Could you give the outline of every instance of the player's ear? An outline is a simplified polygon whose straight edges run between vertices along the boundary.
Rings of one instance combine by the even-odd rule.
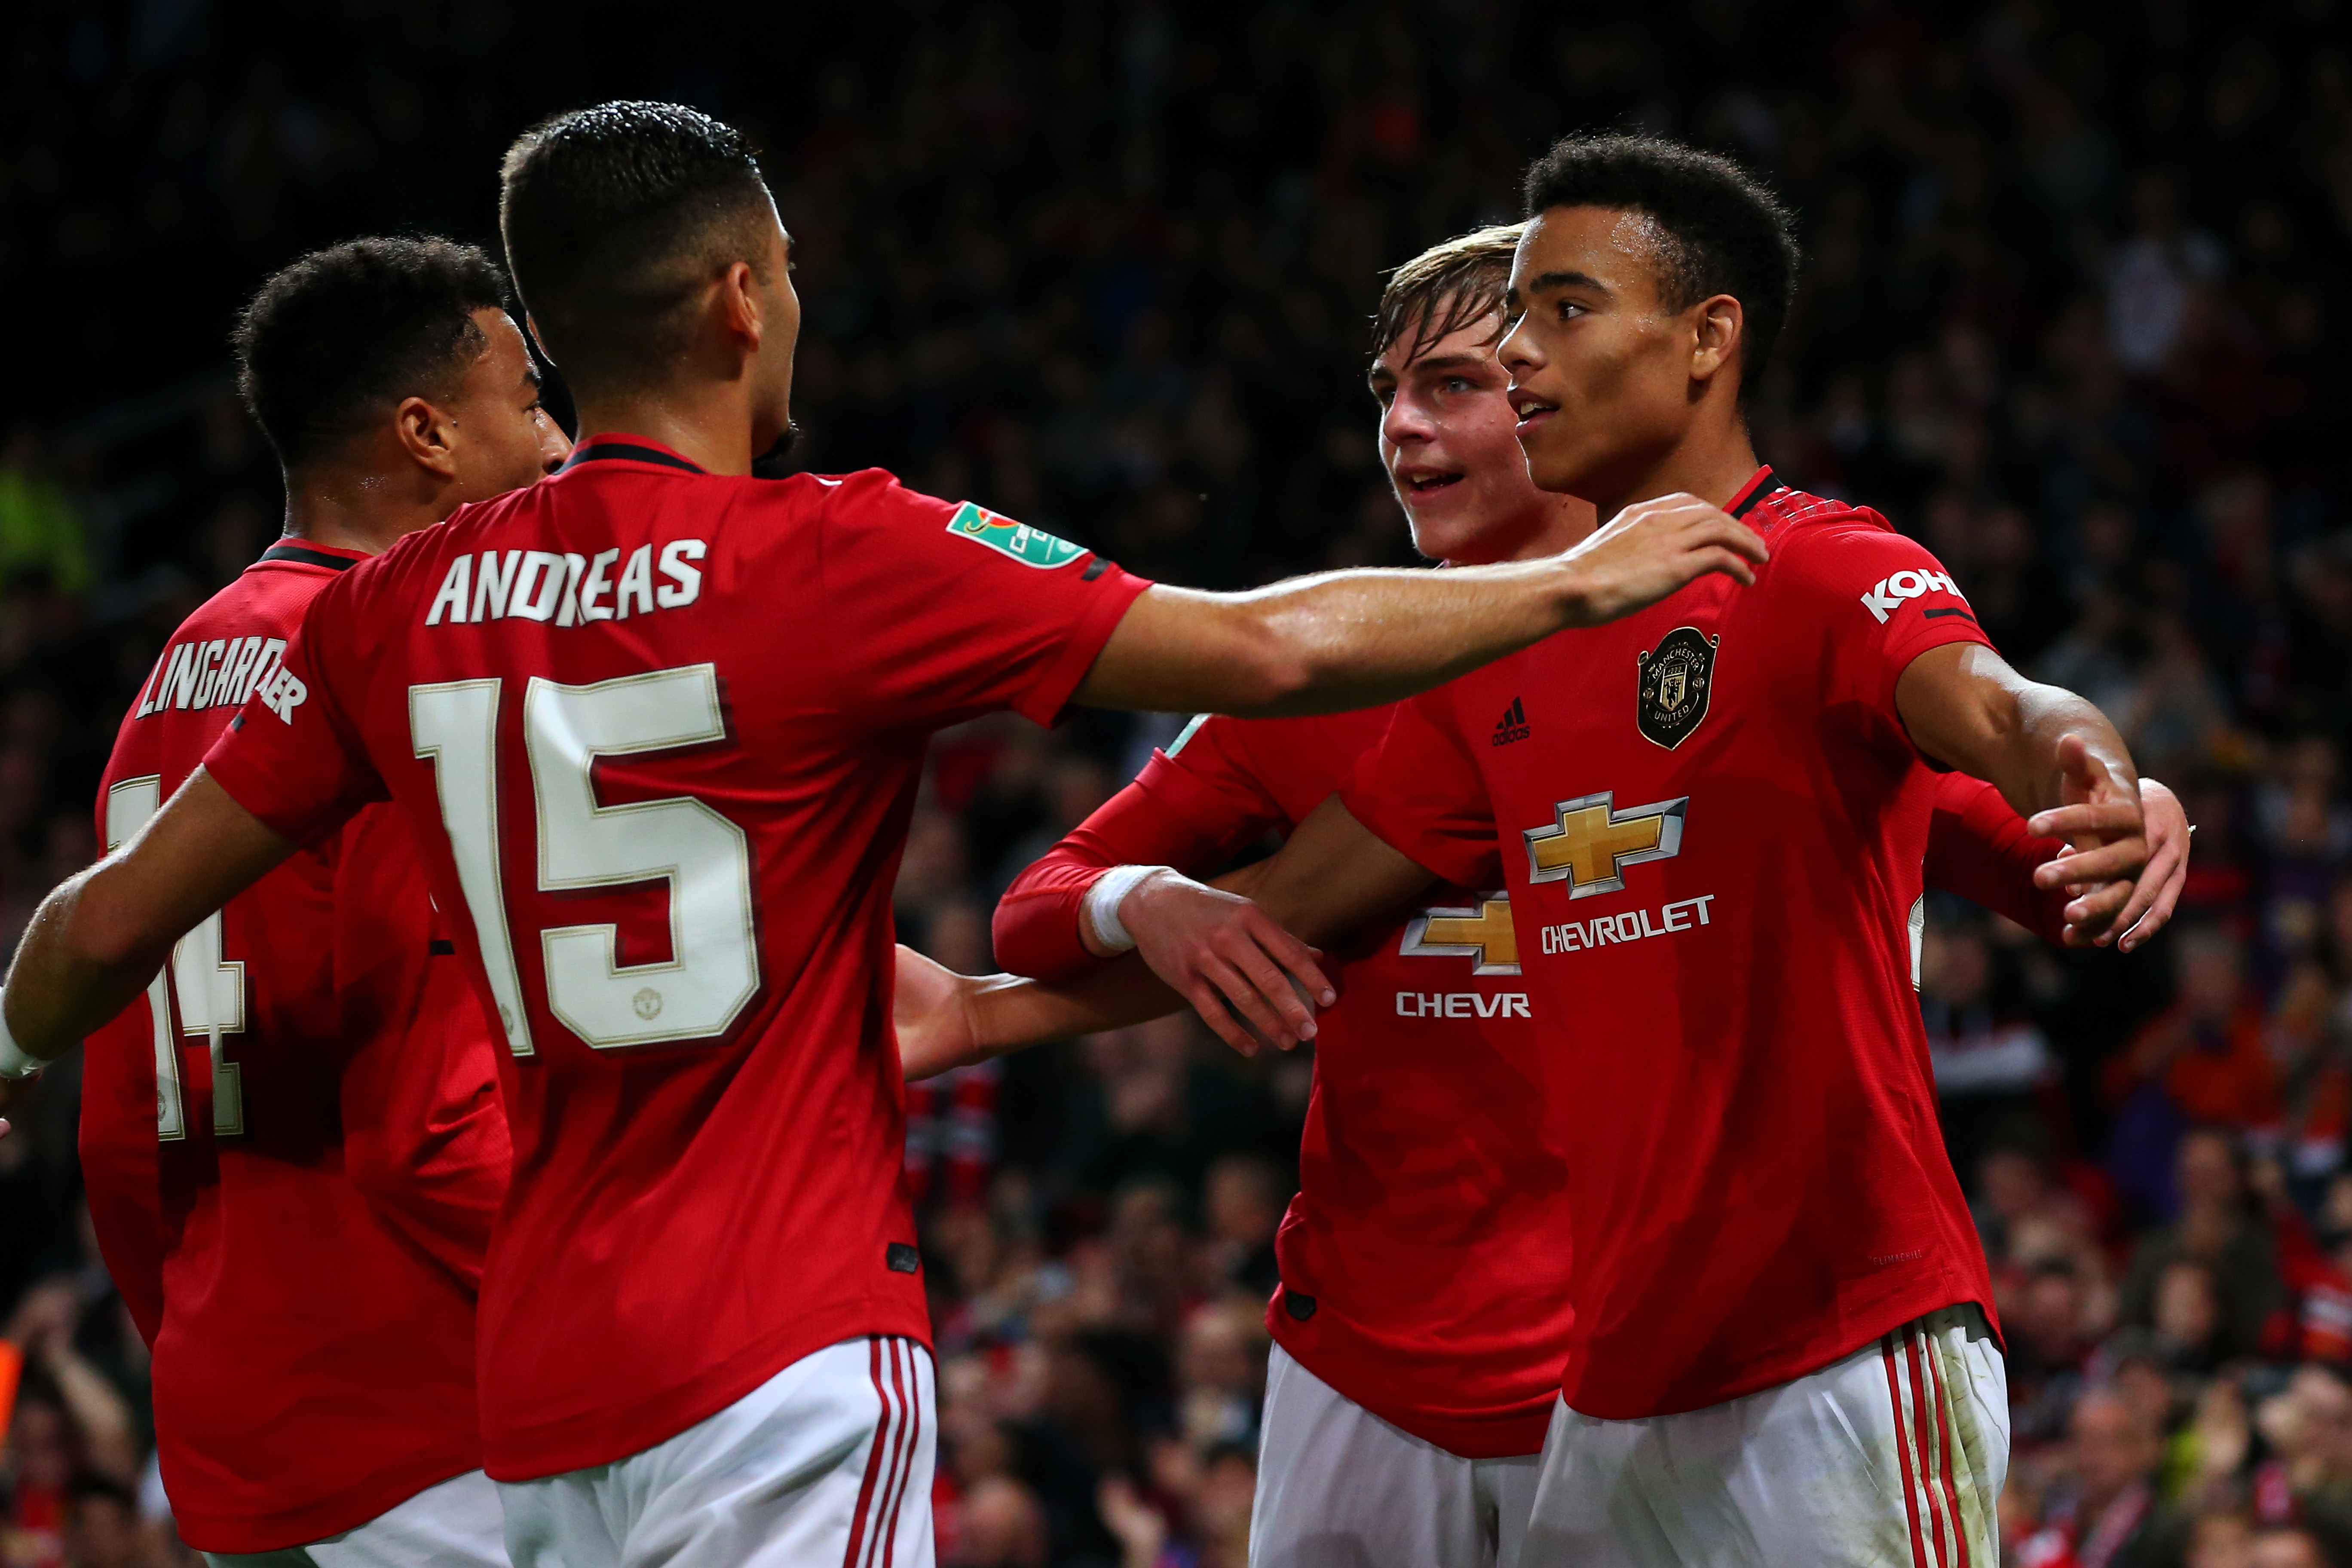
[[[1706,381],[1717,375],[1734,358],[1744,332],[1744,311],[1737,297],[1719,293],[1695,305],[1695,329],[1690,374],[1695,380]]]
[[[557,363],[544,342],[538,330],[534,317],[527,311],[524,319],[523,329],[541,359],[550,365],[553,365]]]
[[[747,353],[757,353],[766,328],[765,314],[758,299],[759,279],[750,262],[738,259],[728,267],[718,280],[717,292],[719,317],[730,337],[735,339]]]
[[[445,479],[455,478],[457,466],[454,449],[456,439],[455,421],[428,400],[413,395],[403,400],[394,413],[394,438],[414,463]]]

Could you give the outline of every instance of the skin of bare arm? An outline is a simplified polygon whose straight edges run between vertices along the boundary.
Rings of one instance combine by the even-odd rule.
[[[2025,679],[1988,647],[1952,643],[1923,653],[1906,668],[1896,685],[1896,708],[1913,740],[1926,755],[1994,784],[2036,834],[2065,837],[2074,849],[2036,870],[2037,885],[2083,889],[2065,910],[2070,940],[2094,941],[2115,929],[2149,858],[2136,768],[2119,734],[2095,706],[2068,691]]]
[[[1630,505],[1604,527],[1559,556],[1444,572],[1370,569],[1322,574],[1243,594],[1220,595],[1155,585],[1134,601],[1074,699],[1081,704],[1165,711],[1212,710],[1247,717],[1339,711],[1386,702],[1429,689],[1564,628],[1604,624],[1656,602],[1700,576],[1718,571],[1747,585],[1766,554],[1760,538],[1717,506],[1678,493]]]
[[[1045,1042],[1118,1027],[1162,1015],[1189,1001],[1227,1044],[1253,1055],[1261,1043],[1227,1015],[1213,966],[1195,960],[1156,977],[1141,950],[1071,985],[1050,985],[1009,975],[963,976],[901,946],[898,950],[893,1007],[904,1073],[911,1080]],[[1261,900],[1264,918],[1301,935],[1336,935],[1403,905],[1439,879],[1365,829],[1334,795],[1307,816],[1277,855],[1217,880],[1217,886]],[[1312,1020],[1305,1002],[1276,971],[1268,970],[1266,998],[1294,1026],[1284,1032],[1266,1031],[1266,1042],[1286,1049],[1305,1033],[1297,1025]],[[1297,974],[1313,994],[1328,994],[1329,983],[1310,963]],[[1195,945],[1171,941],[1171,952],[1194,952]]]
[[[0,1001],[10,1033],[21,1049],[34,1058],[54,1061],[143,992],[181,935],[289,856],[296,847],[236,803],[199,767],[141,832],[97,865],[61,884],[39,905],[17,949]],[[0,1084],[0,1095],[21,1090],[29,1080]]]
[[[1175,1012],[1185,999],[1155,980],[1138,957],[1119,960],[1081,981],[1066,985],[1053,985],[1005,973],[974,976],[961,974],[901,944],[896,949],[893,1010],[904,1077],[910,1082],[1045,1042],[1124,1026]]]

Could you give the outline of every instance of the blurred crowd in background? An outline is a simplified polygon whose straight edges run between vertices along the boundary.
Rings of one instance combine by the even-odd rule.
[[[2007,1328],[2015,1442],[2004,1554],[2036,1568],[2279,1568],[2352,1558],[2352,517],[2343,499],[2352,305],[2352,29],[2335,0],[1751,5],[1700,0],[1588,15],[1490,1],[772,6],[717,26],[588,4],[562,16],[469,3],[32,0],[0,64],[0,938],[10,942],[39,894],[93,858],[92,791],[121,715],[173,624],[271,541],[281,506],[273,462],[231,396],[224,344],[232,310],[267,272],[310,246],[387,228],[494,241],[497,153],[540,113],[619,95],[681,98],[754,132],[796,246],[804,303],[795,464],[827,472],[879,463],[926,491],[977,500],[1176,583],[1235,587],[1314,568],[1412,559],[1378,462],[1361,371],[1381,270],[1471,225],[1517,216],[1516,175],[1550,137],[1576,128],[1644,127],[1718,147],[1759,167],[1801,213],[1807,271],[1779,363],[1754,398],[1758,447],[1797,487],[1871,503],[1941,555],[2011,661],[2100,702],[2199,824],[2190,882],[2173,931],[2132,957],[2060,952],[1957,901],[1932,909],[1921,992],[1957,1168],[1978,1207]],[[970,1568],[1228,1568],[1244,1559],[1274,1231],[1292,1187],[1309,1061],[1242,1062],[1182,1017],[1023,1057],[914,1090],[909,1142],[940,1338],[941,1560]],[[181,1562],[147,1447],[142,1352],[98,1262],[77,1197],[74,1072],[58,1070],[22,1134],[0,1142],[0,1330],[28,1360],[0,1473],[0,1566]],[[1007,719],[940,738],[898,888],[902,933],[953,967],[989,968],[987,913],[1013,874],[1108,795],[1181,721],[1086,714],[1050,734]]]

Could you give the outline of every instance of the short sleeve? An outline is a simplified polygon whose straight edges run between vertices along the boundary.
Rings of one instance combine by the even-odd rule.
[[[1901,729],[1894,696],[1899,678],[1913,660],[1932,648],[1954,642],[1992,646],[1950,574],[1926,548],[1864,513],[1849,520],[1820,525],[1791,540],[1774,564],[1790,601],[1816,618],[1827,639],[1826,696],[1830,700],[1856,702]]]
[[[918,724],[938,727],[1006,707],[1047,725],[1059,716],[1131,602],[1150,585],[1088,551],[969,502],[951,503],[906,489],[877,469],[835,482],[821,516],[820,570],[832,627],[832,655],[846,679],[842,696],[878,725]]]
[[[237,802],[279,834],[298,843],[310,843],[337,827],[365,805],[388,798],[386,787],[362,743],[343,700],[354,697],[352,662],[335,657],[349,642],[339,637],[314,637],[313,629],[348,626],[355,611],[355,590],[364,579],[362,568],[346,574],[316,599],[277,668],[257,678],[251,696],[205,758],[205,771]]]
[[[1469,888],[1498,888],[1503,880],[1493,809],[1484,776],[1461,738],[1444,687],[1397,705],[1381,741],[1367,752],[1339,793],[1345,806],[1364,826],[1402,854],[1450,883]]]

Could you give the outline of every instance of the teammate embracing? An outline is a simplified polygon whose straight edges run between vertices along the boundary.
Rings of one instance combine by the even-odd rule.
[[[556,477],[412,536],[333,582],[233,730],[140,836],[45,900],[17,952],[0,1005],[0,1080],[20,1079],[134,999],[179,936],[294,850],[386,797],[403,815],[499,1043],[515,1173],[484,1269],[478,1352],[484,1453],[517,1563],[613,1568],[660,1563],[927,1564],[933,1435],[927,1308],[903,1176],[903,1087],[891,1023],[890,889],[930,731],[1006,708],[1048,721],[1070,704],[1295,713],[1395,700],[1568,626],[1605,623],[1714,572],[1745,582],[1767,552],[1748,530],[1696,497],[1661,497],[1559,557],[1451,573],[1353,571],[1224,596],[1145,584],[1089,552],[980,508],[908,493],[886,473],[755,479],[752,461],[786,433],[799,311],[785,236],[754,157],[736,132],[679,106],[619,102],[558,117],[519,140],[505,164],[501,226],[532,329],[568,378],[587,433]],[[1286,992],[1286,1039],[1312,1023]]]
[[[1611,509],[1666,489],[1715,498],[1762,533],[1774,558],[1736,598],[1699,584],[1604,631],[1557,637],[1401,708],[1380,749],[1255,880],[1269,908],[1310,937],[1397,906],[1436,879],[1510,889],[1522,961],[1550,1041],[1544,1091],[1568,1167],[1576,1321],[1526,1547],[1528,1561],[1613,1564],[1993,1563],[1994,1506],[2007,1465],[2007,1408],[1983,1256],[1943,1148],[1913,980],[1922,871],[1941,768],[1990,780],[2021,812],[2083,803],[2091,824],[2044,881],[2094,885],[2065,913],[2094,933],[2113,924],[2147,854],[2130,758],[2110,724],[2086,701],[2019,678],[1988,645],[1964,598],[1935,559],[1867,510],[1790,490],[1753,457],[1738,397],[1786,314],[1797,259],[1783,209],[1733,164],[1667,142],[1613,136],[1566,141],[1534,165],[1510,294],[1518,319],[1498,349],[1535,482]],[[1524,712],[1527,741],[1496,747],[1488,734],[1503,711]]]
[[[182,939],[145,997],[88,1041],[80,1142],[93,1224],[105,1259],[152,1352],[153,1405],[162,1475],[182,1536],[218,1564],[503,1564],[502,1513],[483,1469],[474,1384],[475,1301],[491,1222],[505,1194],[510,1150],[490,1037],[396,814],[376,805],[316,838]],[[175,631],[121,727],[98,805],[109,847],[131,838],[186,779],[253,693],[294,701],[281,656],[320,591],[362,562],[462,505],[533,483],[570,445],[539,407],[537,377],[496,266],[476,247],[430,239],[358,239],[301,258],[268,280],[241,317],[236,338],[245,400],[283,460],[288,534]]]
[[[1321,1016],[1297,1194],[1276,1242],[1283,1282],[1267,1311],[1273,1339],[1251,1555],[1258,1568],[1296,1568],[1332,1561],[1417,1563],[1466,1568],[1518,1562],[1538,1482],[1540,1451],[1572,1341],[1572,1236],[1563,1193],[1577,1150],[1559,1138],[1538,1092],[1560,1020],[1530,993],[1507,893],[1478,883],[1421,893],[1418,903],[1335,939],[1340,1000]],[[1067,980],[1134,942],[1160,958],[1224,921],[1227,898],[1195,883],[1272,828],[1289,832],[1340,784],[1389,726],[1392,709],[1301,719],[1202,718],[1123,791],[1013,883],[996,916],[998,961],[1017,973]],[[1371,372],[1383,460],[1421,553],[1457,563],[1557,552],[1594,526],[1590,503],[1537,489],[1528,473],[1496,348],[1504,332],[1504,292],[1521,230],[1517,225],[1460,236],[1399,267],[1381,301]],[[1927,854],[1929,880],[1965,890],[2059,941],[2065,894],[2036,889],[2032,873],[2061,847],[2032,836],[1990,784],[1952,773],[1940,779]],[[2168,791],[2144,780],[2156,863],[2115,927],[2143,940],[2168,918],[2185,864],[2186,824]],[[1533,740],[1527,701],[1514,696],[1477,742],[1492,751]],[[1236,1031],[1213,999],[1204,1010],[1230,1037]],[[1264,963],[1244,947],[1229,962]]]

